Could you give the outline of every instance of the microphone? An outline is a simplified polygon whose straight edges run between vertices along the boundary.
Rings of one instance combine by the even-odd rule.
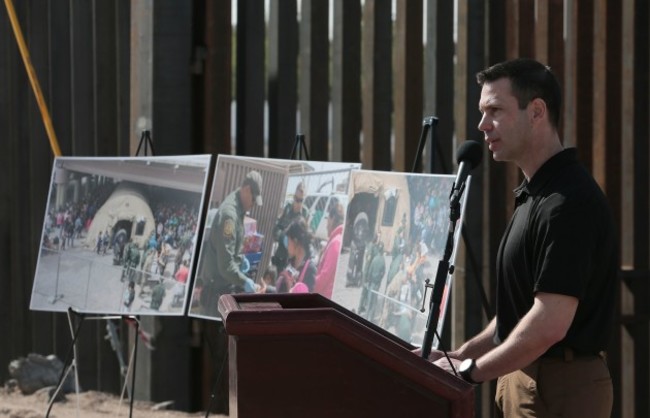
[[[467,140],[457,149],[457,162],[459,166],[456,178],[452,188],[451,197],[459,200],[465,187],[466,180],[469,174],[481,161],[483,149],[479,142],[472,140]]]

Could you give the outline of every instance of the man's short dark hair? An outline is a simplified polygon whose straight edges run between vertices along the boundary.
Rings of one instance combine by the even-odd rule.
[[[561,88],[557,79],[549,67],[531,59],[520,58],[499,63],[477,73],[476,78],[479,85],[496,81],[502,78],[508,78],[511,82],[513,96],[517,98],[520,109],[525,109],[528,104],[537,97],[545,101],[551,124],[558,130],[559,124],[561,104]]]

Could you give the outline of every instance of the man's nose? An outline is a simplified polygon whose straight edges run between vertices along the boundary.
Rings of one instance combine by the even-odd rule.
[[[478,129],[479,130],[484,132],[489,130],[492,127],[491,122],[489,122],[487,116],[484,114],[481,118],[477,127]]]

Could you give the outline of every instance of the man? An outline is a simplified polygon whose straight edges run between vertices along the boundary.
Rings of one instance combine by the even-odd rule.
[[[166,288],[164,282],[164,278],[161,276],[158,283],[154,287],[152,291],[150,305],[150,309],[155,310],[159,310],[161,306],[166,295]]]
[[[102,231],[99,231],[98,235],[96,239],[96,243],[95,250],[97,254],[100,254],[102,247],[103,240]]]
[[[245,214],[252,209],[255,204],[262,206],[262,176],[256,171],[250,171],[246,176],[241,186],[227,196],[221,204],[213,220],[209,233],[206,256],[202,257],[203,267],[202,276],[205,282],[201,295],[201,301],[204,315],[217,316],[217,304],[219,296],[223,294],[243,292],[251,293],[255,292],[255,283],[240,270],[244,256],[242,251],[244,232],[244,226],[243,222]]]
[[[291,223],[301,217],[307,221],[308,215],[307,209],[303,207],[304,195],[304,186],[301,181],[296,187],[293,198],[293,201],[286,204],[280,217],[279,217],[273,230],[273,234],[274,240],[278,243],[276,251],[272,258],[272,263],[278,272],[284,271],[288,263],[288,253],[284,241],[285,234],[287,229]]]
[[[171,254],[173,249],[171,243],[171,237],[162,238],[162,242],[160,246],[160,251],[158,260],[160,267],[160,276],[164,276],[165,271],[169,262],[171,258]]]
[[[394,240],[392,249],[391,254],[391,261],[390,266],[388,270],[386,284],[386,290],[393,279],[398,272],[403,262],[404,250],[405,248],[404,231],[403,229],[398,229],[397,235]]]
[[[140,261],[140,253],[139,249],[137,245],[130,237],[127,244],[124,249],[123,262],[123,268],[122,272],[121,281],[134,281],[135,277],[135,271]]]
[[[377,301],[377,294],[386,271],[386,265],[385,261],[383,243],[380,241],[372,246],[370,260],[366,269],[365,280],[360,301],[359,314],[365,314],[366,319],[374,322],[376,312],[378,312],[376,305]]]
[[[605,197],[591,176],[577,161],[575,149],[564,149],[558,135],[561,95],[560,86],[549,68],[533,60],[518,59],[495,65],[479,73],[477,79],[482,88],[479,106],[482,116],[479,126],[495,161],[512,161],[522,170],[525,180],[515,191],[515,211],[502,239],[497,256],[496,316],[482,332],[451,353],[452,361],[464,379],[474,383],[497,378],[496,405],[498,416],[519,416],[610,417],[613,394],[611,379],[603,354],[613,333],[615,315],[617,255],[613,222]],[[438,350],[429,357],[448,371],[452,368]]]
[[[126,289],[123,295],[123,303],[122,312],[126,312],[130,311],[132,305],[135,297],[135,283],[131,281],[129,281]]]

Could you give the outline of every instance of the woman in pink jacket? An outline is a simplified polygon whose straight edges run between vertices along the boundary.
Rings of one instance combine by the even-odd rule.
[[[327,227],[329,238],[320,260],[317,271],[314,291],[321,294],[327,298],[331,298],[338,259],[342,243],[343,221],[344,214],[343,207],[338,201],[330,205],[328,209]]]

